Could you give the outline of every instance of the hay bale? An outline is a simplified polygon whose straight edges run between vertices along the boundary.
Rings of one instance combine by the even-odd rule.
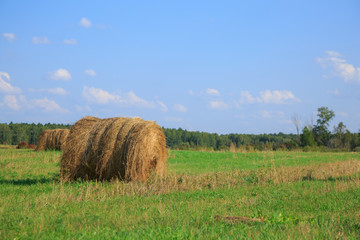
[[[47,139],[48,139],[51,132],[51,130],[44,130],[41,134],[39,138],[38,143],[36,150],[37,151],[45,150],[45,149],[47,145]]]
[[[61,165],[60,174],[63,180],[70,180],[75,179],[76,172],[80,164],[81,156],[84,151],[85,147],[90,131],[95,123],[99,120],[99,118],[93,117],[85,117],[75,123],[72,127],[66,141],[68,143],[64,146],[61,161]]]
[[[36,149],[36,151],[45,150],[61,150],[66,141],[67,137],[69,134],[70,130],[66,129],[54,129],[50,130],[44,130],[40,136],[39,138],[38,145]]]
[[[74,145],[70,143],[75,136],[76,132],[72,129],[68,138],[66,147],[64,149],[61,164],[61,176],[63,180],[76,180],[77,178],[86,179],[109,180],[115,178],[127,181],[146,181],[153,173],[160,176],[164,175],[166,162],[166,141],[161,127],[152,121],[146,121],[139,118],[124,118],[118,117],[113,118],[93,120],[89,126],[84,128],[84,132],[81,141],[73,141]],[[84,117],[73,126],[79,129],[85,120]]]

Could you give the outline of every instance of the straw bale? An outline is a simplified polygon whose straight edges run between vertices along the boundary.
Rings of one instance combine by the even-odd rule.
[[[36,151],[45,150],[61,150],[66,141],[67,137],[68,136],[70,131],[67,129],[54,129],[50,130],[44,130],[40,136],[39,138],[38,145],[36,149]]]
[[[62,179],[67,180],[86,179],[109,180],[116,178],[121,180],[130,181],[145,181],[152,175],[164,176],[166,161],[166,141],[161,127],[152,121],[146,121],[139,118],[126,118],[116,117],[118,118],[99,119],[89,128],[85,128],[89,133],[76,143],[79,146],[68,147],[68,144],[64,149],[62,160]],[[67,143],[69,143],[74,130],[71,130]],[[79,124],[77,122],[74,127]],[[77,150],[76,154],[73,150]]]
[[[71,129],[66,141],[66,145],[64,146],[61,161],[61,168],[60,172],[62,179],[67,180],[74,179],[77,171],[80,164],[81,157],[84,151],[90,131],[95,123],[99,120],[99,118],[93,117],[88,116],[81,119],[74,124]]]

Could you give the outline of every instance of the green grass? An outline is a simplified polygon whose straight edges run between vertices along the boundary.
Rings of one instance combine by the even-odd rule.
[[[197,174],[213,172],[217,172],[230,171],[244,169],[254,169],[285,166],[301,166],[335,162],[340,161],[344,161],[354,159],[360,159],[359,153],[343,152],[339,153],[307,152],[269,152],[247,153],[215,152],[178,151],[171,151],[169,161],[169,171],[173,171],[179,174]]]
[[[153,179],[146,183],[98,182],[88,182],[60,183],[58,179],[60,151],[38,152],[30,150],[22,150],[0,149],[0,239],[198,239],[360,239],[360,174],[358,170],[360,159],[360,154],[342,153],[267,152],[261,153],[194,152],[188,151],[171,151],[168,163],[168,175],[165,180]],[[261,177],[265,168],[272,172],[283,167],[300,170],[305,166],[326,166],[322,169],[331,168],[331,174],[338,172],[342,163],[351,164],[356,171],[347,175],[328,178],[310,178],[299,180],[289,179],[281,184],[268,178],[261,182]],[[231,221],[225,217],[238,216],[261,220],[261,222]],[[215,216],[223,216],[217,221]]]

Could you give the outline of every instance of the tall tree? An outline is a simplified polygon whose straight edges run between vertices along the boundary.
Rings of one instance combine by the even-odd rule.
[[[323,145],[323,146],[327,145],[329,140],[331,136],[331,132],[328,129],[330,121],[335,117],[335,115],[334,111],[328,109],[328,107],[319,107],[318,110],[317,116],[318,116],[317,122],[313,130],[315,137],[315,139],[318,145]]]
[[[309,130],[308,127],[305,126],[303,130],[303,132],[300,137],[301,146],[303,147],[308,146],[314,146],[316,145],[312,131]]]

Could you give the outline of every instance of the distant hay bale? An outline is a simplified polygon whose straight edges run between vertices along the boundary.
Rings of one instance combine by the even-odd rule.
[[[39,138],[38,145],[36,149],[36,151],[47,150],[61,150],[65,143],[70,131],[69,129],[54,129],[50,130],[44,130],[40,136]]]
[[[152,121],[146,121],[139,118],[120,118],[122,117],[103,119],[99,119],[91,117],[85,117],[77,122],[71,130],[65,148],[64,146],[61,162],[61,176],[63,180],[75,180],[79,178],[84,179],[110,180],[114,178],[127,181],[146,181],[153,174],[160,176],[164,175],[166,162],[166,140],[161,127]]]

